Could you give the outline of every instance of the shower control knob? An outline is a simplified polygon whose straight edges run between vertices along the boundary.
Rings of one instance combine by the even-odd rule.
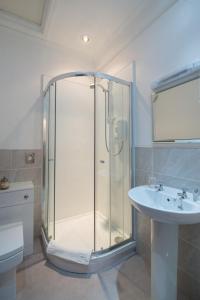
[[[24,200],[25,198],[27,200],[29,197],[29,195],[25,194],[24,196]]]
[[[105,160],[100,160],[100,163],[105,163]]]

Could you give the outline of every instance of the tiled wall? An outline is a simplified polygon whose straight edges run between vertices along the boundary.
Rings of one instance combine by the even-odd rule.
[[[149,176],[155,176],[157,181],[167,185],[180,188],[184,187],[190,190],[197,187],[200,188],[200,148],[194,146],[189,148],[188,146],[169,146],[157,145],[152,148],[138,147],[136,149],[136,185],[148,184],[148,180]],[[200,224],[193,225],[185,225],[179,226],[179,251],[178,274],[178,289],[179,299],[194,300],[200,299]],[[137,250],[144,259],[146,263],[148,273],[150,274],[150,255],[151,251],[150,240],[150,221],[151,220],[137,212]]]
[[[4,176],[8,178],[10,182],[28,181],[32,181],[34,185],[34,193],[35,197],[34,208],[34,235],[37,236],[40,234],[41,218],[41,207],[40,203],[41,191],[42,169],[42,150],[35,149],[33,150],[0,150],[0,179]],[[25,164],[25,153],[30,153],[35,152],[35,162],[32,164]]]

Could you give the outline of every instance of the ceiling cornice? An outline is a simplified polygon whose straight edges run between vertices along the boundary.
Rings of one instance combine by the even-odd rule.
[[[131,11],[129,17],[114,30],[107,40],[100,48],[96,49],[94,55],[92,55],[92,51],[88,52],[79,50],[81,58],[85,55],[86,60],[90,58],[93,63],[96,70],[103,70],[116,57],[125,49],[146,29],[167,10],[179,0],[147,0],[145,1],[141,1],[134,11]],[[56,47],[60,49],[70,50],[71,52],[76,50],[68,44],[64,45],[48,40],[48,34],[50,27],[52,18],[55,8],[56,0],[46,0],[41,25],[29,22],[0,10],[0,26],[22,33],[30,37],[37,38],[52,46]],[[94,57],[96,61],[93,61]]]
[[[8,28],[33,36],[40,38],[44,38],[46,33],[48,30],[49,21],[55,4],[55,0],[46,0],[43,12],[42,20],[41,25],[39,25],[29,21],[27,21],[19,17],[5,11],[1,10],[0,11],[0,26],[2,26]]]
[[[45,5],[42,18],[41,31],[43,34],[45,38],[48,32],[49,27],[51,19],[55,6],[56,0],[46,0],[45,3]]]

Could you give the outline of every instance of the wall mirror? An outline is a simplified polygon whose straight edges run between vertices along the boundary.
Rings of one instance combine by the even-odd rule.
[[[152,96],[153,124],[153,142],[186,142],[184,141],[192,142],[200,142],[200,66],[193,64],[191,67],[174,74],[154,83],[152,86],[153,91]]]

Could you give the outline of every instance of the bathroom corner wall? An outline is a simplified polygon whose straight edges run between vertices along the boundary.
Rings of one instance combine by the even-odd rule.
[[[41,87],[41,76],[45,74],[52,78],[57,75],[75,70],[84,70],[93,69],[93,62],[88,55],[88,60],[83,53],[57,46],[53,43],[27,35],[11,29],[0,26],[1,53],[0,58],[0,64],[1,68],[0,77],[1,102],[0,117],[0,125],[1,129],[0,142],[0,149],[38,149],[42,148],[42,114]]]
[[[157,144],[152,147],[136,147],[136,185],[140,185],[147,184],[149,176],[155,176],[156,180],[164,184],[179,188],[185,187],[191,190],[196,187],[200,188],[200,147],[179,145],[165,146]],[[192,225],[183,225],[179,226],[179,251],[178,274],[178,292],[180,300],[185,299],[183,298],[194,300],[200,299],[200,224],[196,224]],[[148,273],[150,274],[150,255],[151,251],[150,244],[150,219],[137,212],[137,251],[144,259],[146,263]]]
[[[103,71],[114,75],[119,73],[118,70],[134,61],[136,65],[136,97],[134,105],[135,116],[134,117],[134,142],[136,146],[136,185],[146,184],[148,180],[148,176],[153,174],[165,184],[181,187],[185,185],[188,187],[200,186],[200,149],[191,146],[190,148],[170,147],[152,147],[151,91],[151,86],[152,82],[171,72],[190,64],[200,59],[200,45],[199,32],[200,20],[199,15],[200,1],[196,0],[179,0],[172,7],[163,14],[117,55],[106,66]],[[194,225],[180,226],[179,239],[179,271],[178,275],[179,293],[179,300],[200,300],[200,224]],[[150,278],[150,220],[138,213],[136,222],[137,237],[137,250],[144,259],[147,272]]]
[[[1,129],[0,140],[0,177],[7,176],[10,181],[16,181],[33,180],[35,187],[35,209],[34,224],[35,235],[39,235],[41,220],[40,204],[42,150],[37,150],[42,148],[42,102],[40,97],[41,89],[41,75],[48,74],[48,78],[77,69],[84,70],[93,69],[94,64],[90,57],[87,58],[81,53],[60,47],[44,40],[29,36],[14,30],[1,26],[0,29],[1,51],[0,60],[1,69],[0,76],[1,103],[0,116],[0,125]],[[29,152],[36,152],[36,163],[32,165],[24,165],[24,153]]]
[[[41,197],[41,192],[42,170],[42,150],[38,149],[28,150],[12,150],[0,149],[0,179],[4,176],[8,178],[10,182],[32,181],[34,185],[34,198],[35,196],[34,203],[34,236],[40,236],[41,218],[41,207],[40,203]],[[31,164],[25,164],[25,153],[32,153],[35,152],[35,163]]]

